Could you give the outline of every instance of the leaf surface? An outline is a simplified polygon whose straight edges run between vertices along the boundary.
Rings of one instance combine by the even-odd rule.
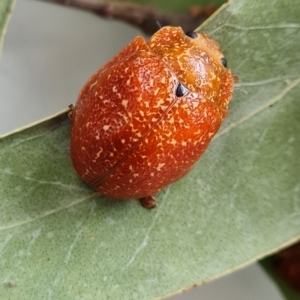
[[[1,138],[0,143],[0,257],[0,293],[6,299],[145,299],[151,299],[175,292],[195,283],[199,284],[240,267],[299,239],[300,233],[300,138],[300,107],[299,103],[300,83],[300,66],[299,51],[300,29],[298,14],[300,6],[293,1],[277,1],[273,3],[254,0],[233,0],[200,29],[210,34],[220,43],[231,68],[238,77],[229,117],[203,157],[186,177],[162,191],[158,196],[158,207],[151,211],[141,208],[137,201],[114,201],[98,195],[78,179],[72,167],[69,155],[69,138],[70,124],[66,114],[59,115],[41,123]]]
[[[15,1],[13,0],[1,0],[0,3],[0,49],[2,46],[3,38],[8,21],[11,14],[11,11]]]

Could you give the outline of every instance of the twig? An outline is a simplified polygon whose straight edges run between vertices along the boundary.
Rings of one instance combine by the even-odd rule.
[[[181,26],[186,31],[194,30],[197,27],[209,17],[216,9],[214,6],[210,5],[202,9],[198,6],[192,6],[187,13],[180,14],[176,14],[161,12],[152,6],[148,5],[141,5],[128,2],[102,2],[90,0],[41,0],[44,1],[56,3],[61,5],[65,5],[89,11],[103,17],[117,19],[125,21],[133,25],[138,27],[148,34],[152,34],[158,30],[157,22],[163,26],[169,25],[172,26]]]

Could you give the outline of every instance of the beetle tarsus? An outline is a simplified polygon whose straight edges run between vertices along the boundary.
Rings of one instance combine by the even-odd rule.
[[[142,206],[148,209],[151,209],[156,207],[156,199],[153,195],[141,198],[140,199]]]
[[[72,103],[70,106],[69,104],[69,109],[70,109],[68,113],[68,117],[71,121],[73,118],[73,112],[74,106]]]

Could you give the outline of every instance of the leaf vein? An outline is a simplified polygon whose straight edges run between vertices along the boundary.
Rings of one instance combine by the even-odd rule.
[[[248,82],[236,83],[235,86],[237,88],[247,86],[255,86],[262,85],[279,81],[285,81],[297,78],[299,77],[295,75],[295,76],[280,77],[276,77],[268,79],[258,81],[254,82]]]
[[[232,129],[245,122],[249,119],[256,115],[273,104],[282,100],[284,96],[296,86],[300,83],[300,78],[298,78],[288,85],[283,91],[266,103],[254,110],[250,113],[236,122],[232,122],[229,126],[221,131],[216,135],[215,139],[232,130]]]
[[[5,170],[0,170],[0,174],[4,175],[8,175],[17,177],[23,179],[43,185],[48,185],[46,184],[52,185],[56,185],[70,189],[78,190],[82,191],[86,191],[86,189],[78,187],[73,185],[67,184],[65,184],[59,181],[50,181],[40,180],[27,176],[23,176],[16,174],[12,172],[8,169],[3,169]]]
[[[136,249],[128,261],[125,267],[125,269],[129,267],[134,261],[137,255],[147,246],[149,238],[149,236],[151,232],[154,227],[157,220],[160,214],[161,214],[162,208],[165,204],[167,199],[168,199],[168,196],[170,188],[171,187],[167,187],[163,198],[162,201],[161,205],[158,207],[156,215],[155,215],[151,224],[146,232],[146,233],[141,243]]]
[[[0,227],[0,231],[2,231],[13,228],[29,224],[35,221],[42,219],[51,215],[69,208],[78,204],[82,203],[87,200],[99,195],[98,193],[93,193],[93,194],[68,204],[62,207],[44,212],[44,213],[38,216],[33,218],[29,218],[23,221],[18,222],[7,226],[4,226]]]
[[[235,25],[233,24],[228,23],[220,26],[214,30],[209,33],[211,35],[220,30],[224,27],[227,27],[236,29],[244,31],[263,30],[284,29],[291,28],[300,28],[300,24],[292,23],[285,23],[276,25],[258,26],[251,26],[247,27]]]

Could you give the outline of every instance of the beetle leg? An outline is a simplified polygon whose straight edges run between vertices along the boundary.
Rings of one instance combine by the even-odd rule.
[[[72,116],[74,107],[72,103],[70,106],[69,104],[69,109],[70,109],[68,113],[68,117],[71,121],[72,120]]]
[[[156,199],[153,195],[141,198],[140,199],[142,206],[146,208],[151,209],[156,207]]]

